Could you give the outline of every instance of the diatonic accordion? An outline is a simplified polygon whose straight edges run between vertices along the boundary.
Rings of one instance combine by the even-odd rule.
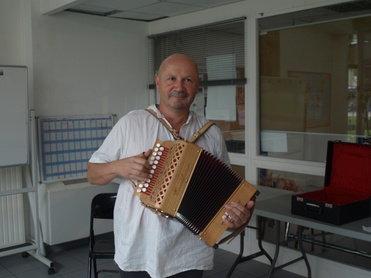
[[[234,172],[231,168],[211,154],[196,145],[183,140],[171,141],[162,141],[157,140],[148,159],[151,166],[151,178],[146,182],[137,184],[137,193],[144,205],[162,216],[175,218],[210,246],[214,246],[220,237],[229,228],[222,220],[225,210],[224,206],[234,201],[244,205],[257,193],[257,189]]]

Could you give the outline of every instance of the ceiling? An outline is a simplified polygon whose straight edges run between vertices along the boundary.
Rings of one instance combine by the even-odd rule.
[[[80,0],[76,1],[70,1],[70,4],[65,6],[64,10],[75,12],[90,14],[109,17],[126,19],[150,22],[155,20],[203,10],[207,9],[232,3],[241,2],[246,0]]]
[[[46,14],[53,14],[64,10],[74,12],[109,17],[149,22],[161,19],[199,11],[208,9],[233,3],[242,2],[247,0],[42,0],[47,8]],[[311,23],[328,20],[334,20],[342,18],[346,15],[351,16],[359,16],[363,14],[369,14],[371,10],[371,0],[357,0],[346,2],[320,8],[316,8],[282,15],[263,18],[260,22],[261,29],[269,29],[273,26],[274,28],[290,25],[295,25],[307,23]]]

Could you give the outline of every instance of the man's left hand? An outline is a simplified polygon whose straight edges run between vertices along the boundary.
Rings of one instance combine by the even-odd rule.
[[[250,200],[245,207],[237,202],[232,202],[232,203],[225,206],[226,212],[225,210],[225,214],[223,217],[223,222],[231,229],[236,229],[245,224],[249,221],[253,213],[253,212],[255,205],[255,201],[251,200]]]

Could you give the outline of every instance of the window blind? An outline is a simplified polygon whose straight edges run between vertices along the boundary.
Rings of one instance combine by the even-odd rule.
[[[210,24],[182,30],[149,36],[149,88],[154,90],[155,86],[153,79],[163,59],[174,53],[181,53],[189,56],[198,64],[201,82],[201,87],[227,85],[246,84],[244,68],[245,58],[244,54],[245,50],[244,29],[245,17],[232,20]]]

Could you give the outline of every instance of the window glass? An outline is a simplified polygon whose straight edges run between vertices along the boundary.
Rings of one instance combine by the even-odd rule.
[[[368,11],[362,10],[362,16],[355,18],[333,20],[323,23],[315,23],[316,19],[336,9],[329,7],[294,14],[278,16],[261,20],[260,55],[260,154],[265,156],[310,161],[324,162],[326,158],[327,140],[339,140],[349,142],[370,142],[371,130],[371,11],[369,16],[363,15]],[[290,24],[273,29],[275,24],[280,25],[291,20]],[[345,17],[347,13],[339,15]]]
[[[233,171],[235,171],[240,177],[245,179],[245,168],[244,166],[236,165],[232,164],[231,166]]]
[[[324,177],[313,175],[304,174],[285,171],[274,170],[272,169],[258,168],[258,174],[259,178],[257,183],[262,186],[279,189],[291,191],[296,192],[306,192],[323,189],[324,184]]]

